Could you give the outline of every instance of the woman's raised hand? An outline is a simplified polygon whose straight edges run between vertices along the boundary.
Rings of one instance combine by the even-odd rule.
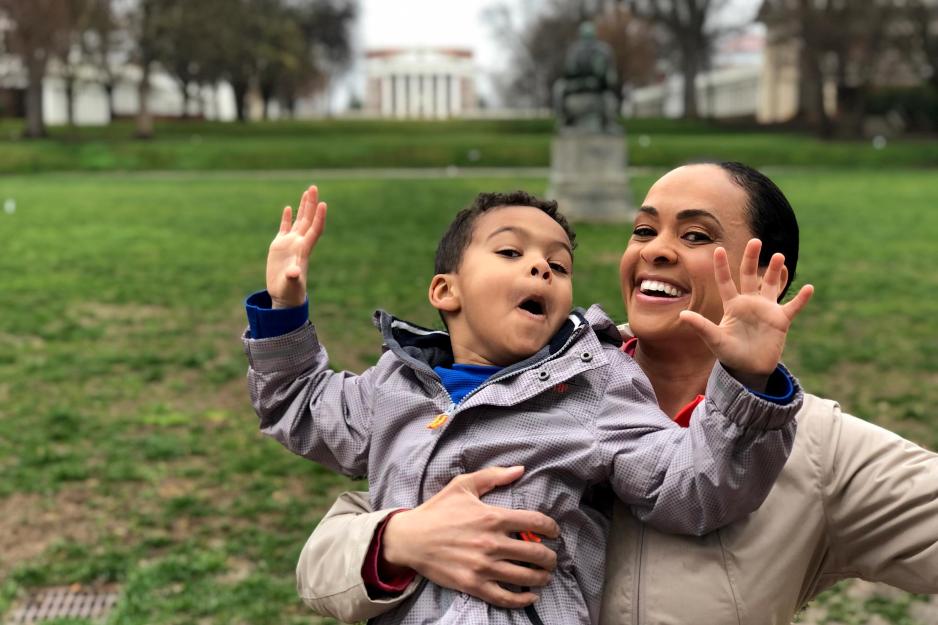
[[[279,231],[269,247],[266,274],[266,285],[274,308],[287,308],[301,305],[306,300],[308,259],[325,226],[327,204],[318,201],[318,190],[316,186],[310,186],[302,195],[295,220],[292,224],[292,209],[288,206],[283,209]]]
[[[738,291],[732,277],[726,251],[721,246],[714,251],[714,271],[720,295],[723,301],[724,314],[719,326],[696,312],[686,310],[681,312],[682,321],[692,326],[727,370],[749,387],[761,390],[781,358],[789,328],[793,320],[811,299],[814,286],[804,285],[791,301],[783,305],[776,302],[784,287],[784,255],[777,253],[773,255],[764,274],[760,280],[758,263],[762,241],[754,238],[747,243],[740,266],[740,283]]]

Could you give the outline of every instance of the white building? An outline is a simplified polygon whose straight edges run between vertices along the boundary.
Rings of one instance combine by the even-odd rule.
[[[713,69],[697,74],[696,83],[698,113],[704,117],[722,118],[739,117],[756,117],[762,120],[765,116],[762,109],[772,104],[770,97],[766,95],[766,90],[771,88],[772,76],[768,82],[764,58],[765,52],[765,36],[760,32],[746,32],[721,42],[714,56]],[[635,117],[683,117],[683,77],[674,72],[660,83],[632,91],[623,106],[624,115]]]
[[[73,97],[74,122],[79,125],[102,125],[111,122],[105,87],[99,71],[90,65],[83,65],[74,70]],[[194,89],[189,100],[188,114],[211,120],[230,121],[236,118],[233,92],[227,83],[220,83],[216,86]],[[66,78],[60,64],[50,61],[43,83],[43,120],[46,125],[60,125],[68,122]],[[176,118],[183,114],[183,100],[177,81],[164,72],[156,71],[151,74],[148,109],[155,117]],[[135,116],[139,109],[138,85],[141,71],[135,64],[121,67],[113,91],[114,116],[126,119]],[[0,90],[9,109],[20,109],[25,97],[26,73],[18,58],[11,56],[0,56]]]
[[[366,90],[364,108],[365,114],[380,117],[440,119],[470,115],[477,110],[475,79],[476,71],[471,50],[455,48],[386,48],[367,50],[365,56]]]

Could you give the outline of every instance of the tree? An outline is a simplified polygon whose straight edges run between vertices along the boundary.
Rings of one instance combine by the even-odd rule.
[[[225,52],[219,49],[219,39],[216,35],[218,17],[228,6],[217,0],[201,0],[197,3],[186,0],[163,0],[160,19],[165,36],[160,43],[158,54],[161,65],[178,83],[182,101],[182,118],[188,117],[193,86],[214,82],[220,78],[216,56]]]
[[[20,59],[27,74],[26,107],[27,122],[25,136],[32,138],[44,137],[47,133],[43,117],[43,83],[50,60],[68,45],[71,22],[71,10],[68,3],[57,0],[0,0],[0,13],[10,21],[10,28],[5,34],[5,46]]]
[[[304,73],[301,64],[300,71],[285,75],[279,87],[279,97],[285,103],[288,110],[292,111],[297,97],[302,91],[315,92],[327,90],[333,77],[345,71],[351,58],[351,28],[357,16],[357,3],[353,0],[320,0],[311,2],[309,0],[295,4],[299,27],[303,35],[303,41],[307,44],[306,57],[308,73]]]
[[[861,131],[867,99],[873,82],[896,72],[900,66],[908,67],[910,53],[908,46],[912,39],[910,14],[906,3],[893,0],[844,0],[824,2],[813,0],[764,0],[758,19],[766,23],[776,40],[794,41],[798,47],[800,80],[798,116],[825,137],[833,134],[835,126],[825,107],[824,87],[826,82],[833,81],[836,85],[841,128],[854,135]]]
[[[86,32],[91,26],[92,17],[95,11],[95,0],[62,0],[62,6],[65,11],[65,31],[60,39],[59,45],[53,48],[52,55],[57,63],[65,88],[66,110],[67,123],[70,127],[75,125],[75,92],[85,57],[82,41]]]
[[[628,9],[633,15],[649,21],[664,31],[676,57],[676,62],[681,71],[683,86],[683,97],[684,117],[691,119],[699,117],[699,109],[697,100],[696,77],[709,67],[715,41],[725,31],[712,22],[714,15],[727,4],[727,0],[619,0],[619,4]]]
[[[127,46],[127,33],[121,21],[121,17],[115,9],[113,0],[91,0],[88,24],[81,37],[82,56],[96,69],[100,83],[105,90],[108,109],[108,119],[114,120],[115,115],[114,95],[119,69],[128,61]]]
[[[355,3],[350,0],[224,0],[228,5],[224,24],[216,24],[222,43],[218,47],[226,53],[218,60],[221,75],[230,83],[235,94],[238,120],[246,120],[246,94],[256,86],[262,97],[265,117],[272,101],[278,99],[287,103],[286,109],[292,110],[294,101],[301,92],[324,87],[330,75],[343,69],[350,56],[350,27],[355,15]]]
[[[621,84],[638,85],[646,84],[654,75],[655,57],[655,46],[647,24],[636,18],[626,9],[615,5],[604,7],[588,2],[569,2],[554,0],[539,12],[528,16],[519,16],[503,4],[489,10],[485,17],[496,38],[510,46],[508,71],[501,87],[504,96],[513,101],[521,101],[535,107],[551,107],[552,87],[563,74],[567,52],[578,37],[580,23],[588,20],[596,22],[598,38],[610,45],[615,56],[618,76]]]
[[[137,91],[138,99],[138,112],[136,118],[135,137],[142,139],[148,139],[152,137],[154,129],[152,116],[149,110],[150,76],[154,65],[159,58],[165,30],[162,10],[164,6],[160,0],[139,0],[128,21],[133,47],[132,57],[141,72]]]
[[[611,46],[615,57],[618,74],[622,86],[638,87],[646,85],[653,81],[656,75],[657,47],[650,26],[647,21],[635,16],[626,8],[619,6],[612,6],[597,16],[597,37]]]
[[[280,98],[282,92],[296,92],[302,84],[310,84],[315,80],[318,70],[313,64],[311,42],[306,39],[300,24],[301,16],[299,11],[291,7],[275,4],[264,11],[264,19],[259,24],[260,33],[256,49],[256,81],[262,104],[262,119],[268,119],[271,104]]]
[[[534,107],[549,108],[551,104],[552,85],[562,76],[566,52],[577,37],[579,24],[582,17],[579,7],[572,3],[554,0],[536,14],[524,16],[512,11],[506,4],[498,5],[488,10],[485,16],[496,39],[509,47],[509,60],[506,71],[499,87],[506,100]]]
[[[934,89],[938,89],[938,0],[909,0],[909,11],[912,24],[916,26],[915,33],[922,64],[925,69],[925,75],[929,83]]]

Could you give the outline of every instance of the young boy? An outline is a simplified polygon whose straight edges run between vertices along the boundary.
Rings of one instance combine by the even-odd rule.
[[[368,475],[373,508],[414,508],[459,474],[493,465],[526,467],[521,480],[485,495],[486,504],[541,511],[559,522],[560,536],[549,544],[558,554],[557,568],[534,608],[507,611],[427,582],[407,604],[374,620],[378,623],[596,623],[602,580],[606,519],[583,501],[590,487],[608,482],[639,518],[667,531],[700,535],[740,518],[760,505],[790,452],[801,395],[791,377],[777,366],[779,341],[754,339],[744,362],[731,362],[735,376],[781,397],[757,396],[717,364],[689,429],[681,428],[659,410],[651,385],[633,360],[620,350],[619,332],[598,307],[571,312],[574,234],[555,205],[524,193],[479,195],[471,206],[458,214],[440,241],[428,294],[449,332],[426,330],[380,311],[374,317],[387,349],[377,364],[360,375],[329,370],[327,356],[307,318],[305,277],[308,256],[324,227],[326,210],[313,186],[304,194],[294,225],[287,207],[267,261],[267,290],[247,298],[250,328],[243,342],[250,362],[249,385],[262,430],[292,451],[350,476]],[[737,318],[723,330],[727,342],[758,319]],[[773,296],[757,295],[766,307],[777,307]]]

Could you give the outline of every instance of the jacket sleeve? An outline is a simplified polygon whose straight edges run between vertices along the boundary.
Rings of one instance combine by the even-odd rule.
[[[803,404],[803,392],[794,379],[795,393],[789,404],[777,404],[759,397],[747,390],[717,362],[708,381],[705,399],[695,408],[688,428],[679,427],[661,411],[650,383],[633,359],[626,357],[614,364],[598,422],[599,434],[611,472],[609,478],[615,491],[639,519],[664,532],[701,535],[740,519],[759,507],[769,492],[791,452],[796,428],[795,416]]]
[[[398,596],[373,600],[369,595],[361,574],[363,564],[375,531],[393,510],[371,512],[367,492],[346,492],[341,495],[308,539],[300,555],[296,571],[298,593],[304,602],[316,612],[346,622],[364,621],[395,608],[410,597],[422,580],[419,576]]]
[[[360,375],[329,370],[327,350],[319,343],[314,326],[308,323],[298,329],[283,336],[257,340],[243,336],[244,347],[249,363],[248,378],[251,401],[260,420],[260,431],[274,438],[291,451],[351,477],[366,475],[369,443],[374,368]]]
[[[830,534],[831,567],[837,576],[854,577],[886,583],[910,592],[938,594],[938,456],[884,429],[846,414],[835,405],[831,417],[835,422],[830,440],[820,441],[820,449],[831,452],[818,455],[823,464],[823,498]]]

